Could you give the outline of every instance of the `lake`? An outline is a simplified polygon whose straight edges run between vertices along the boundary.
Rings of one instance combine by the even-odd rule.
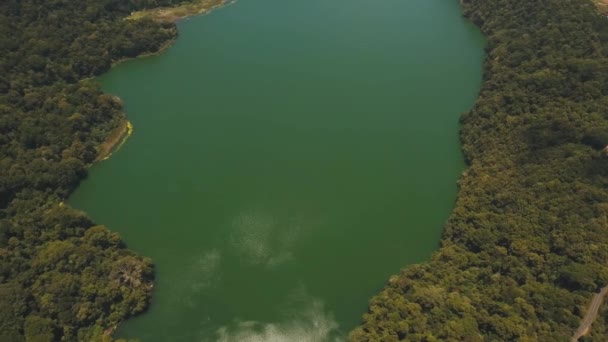
[[[106,92],[120,96],[136,130],[126,144],[108,160],[95,165],[68,202],[74,207],[86,211],[96,222],[120,233],[131,250],[153,259],[156,267],[156,283],[150,311],[122,324],[116,336],[151,341],[331,341],[344,339],[367,309],[368,301],[401,267],[428,259],[437,246],[443,226],[455,201],[458,178],[464,167],[458,139],[458,117],[472,106],[481,84],[484,39],[477,29],[463,18],[457,0],[310,0],[306,1],[243,0],[209,14],[180,21],[177,43],[163,54],[122,63],[98,79]]]

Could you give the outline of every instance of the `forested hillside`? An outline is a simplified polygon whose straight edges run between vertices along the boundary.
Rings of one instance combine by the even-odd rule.
[[[179,2],[172,0],[0,0],[0,341],[95,341],[124,319],[145,309],[152,289],[153,271],[151,262],[127,250],[118,235],[101,226],[96,226],[82,213],[62,205],[62,201],[86,174],[86,167],[98,157],[98,147],[124,119],[120,102],[109,95],[103,94],[96,83],[88,78],[108,70],[112,63],[124,58],[155,51],[177,34],[173,24],[160,24],[144,18],[136,21],[123,19],[134,10]]]
[[[362,325],[350,334],[351,341],[568,341],[576,330],[593,293],[608,282],[608,157],[603,149],[608,141],[608,18],[598,15],[591,1],[585,0],[463,0],[464,14],[480,27],[488,39],[484,81],[480,95],[471,111],[463,115],[461,137],[468,166],[459,183],[459,194],[455,208],[446,226],[440,248],[430,262],[405,268],[399,275],[392,277],[382,292],[371,300],[369,312],[364,316]],[[585,341],[606,341],[608,334],[608,310],[605,304]]]

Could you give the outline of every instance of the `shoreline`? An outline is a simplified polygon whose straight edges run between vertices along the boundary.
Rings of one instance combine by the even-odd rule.
[[[133,134],[134,128],[132,122],[128,120],[126,112],[122,111],[119,124],[106,138],[102,143],[98,145],[98,154],[94,161],[88,166],[89,168],[99,163],[108,159],[125,144],[129,137]],[[182,15],[171,17],[171,22],[176,23],[174,22],[194,16],[207,14],[216,9],[235,3],[237,0],[204,0],[192,6],[198,5],[196,12],[188,11]],[[112,63],[108,72],[113,68],[121,63],[136,59],[159,55],[163,53],[167,50],[177,41],[178,35],[178,30],[175,25],[171,30],[174,36],[162,44],[157,51],[138,55],[134,57],[129,57],[120,59]],[[123,320],[112,326],[106,328],[103,332],[103,336],[111,337],[125,320]],[[147,17],[159,22],[166,22],[158,17],[154,17],[150,15],[143,15],[137,19],[131,18],[135,13],[146,12],[144,11],[134,13],[124,20],[137,20]],[[119,96],[113,95],[114,100],[118,102],[122,105],[123,101]],[[149,302],[143,311],[137,315],[145,314],[149,307]],[[174,11],[178,10],[188,5],[173,7]],[[156,11],[166,10],[169,8],[157,8]],[[63,206],[65,202],[61,201],[58,206]],[[154,288],[154,281],[150,286]],[[147,10],[151,12],[156,10]],[[213,4],[210,6],[206,5]]]
[[[202,0],[197,3],[190,3],[174,7],[164,7],[140,11],[132,13],[129,17],[124,18],[124,20],[139,20],[145,18],[149,18],[158,22],[176,22],[180,20],[195,16],[207,14],[214,10],[234,3],[237,0]],[[98,154],[96,158],[89,167],[99,162],[109,159],[126,141],[132,134],[134,129],[125,112],[123,112],[119,126],[109,134],[105,141],[98,146]],[[122,58],[112,63],[109,71],[113,68],[120,64],[128,61],[162,54],[172,46],[177,41],[178,35],[177,27],[172,28],[173,37],[162,44],[157,51],[143,54],[133,57]],[[122,103],[120,97],[114,95],[115,100]]]
[[[133,124],[128,120],[126,116],[123,111],[118,127],[113,130],[108,136],[106,140],[98,146],[98,153],[96,158],[90,166],[110,158],[114,152],[118,151],[127,140],[132,134],[134,129]]]
[[[175,28],[171,31],[174,31],[174,37],[165,42],[160,46],[158,50],[154,52],[150,52],[141,54],[134,57],[127,57],[119,59],[113,62],[112,63],[109,70],[103,73],[104,74],[108,72],[113,68],[127,61],[159,55],[163,53],[173,45],[177,39],[177,29]]]

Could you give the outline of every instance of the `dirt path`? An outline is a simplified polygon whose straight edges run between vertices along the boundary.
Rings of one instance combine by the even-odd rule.
[[[594,295],[585,315],[578,329],[572,338],[572,342],[577,342],[579,338],[585,335],[589,332],[591,325],[595,320],[597,316],[599,308],[608,292],[608,285],[607,287],[602,288],[600,292]]]

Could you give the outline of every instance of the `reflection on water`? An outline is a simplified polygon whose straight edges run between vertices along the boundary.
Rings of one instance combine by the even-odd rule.
[[[284,313],[284,320],[276,323],[265,323],[253,321],[237,321],[229,326],[224,326],[218,329],[216,340],[220,342],[295,342],[343,341],[340,337],[336,336],[338,325],[331,313],[327,311],[322,301],[308,296],[304,290],[300,288],[292,294],[286,304],[292,308]],[[296,307],[300,311],[292,311]]]
[[[70,200],[70,204],[89,213],[94,220],[120,233],[130,248],[153,259],[157,276],[150,311],[121,325],[116,336],[149,342],[234,341],[321,341],[342,338],[359,322],[371,297],[405,264],[425,260],[436,247],[442,226],[455,200],[457,178],[463,167],[458,141],[458,116],[472,105],[480,83],[483,40],[474,27],[462,19],[457,1],[433,0],[305,0],[245,0],[207,15],[179,22],[179,40],[164,54],[122,63],[100,79],[105,90],[122,98],[135,129],[127,143],[108,160],[95,166]]]
[[[271,215],[267,215],[261,212],[251,211],[240,213],[235,219],[233,225],[234,230],[231,235],[231,245],[241,257],[244,263],[249,263],[257,266],[274,267],[292,260],[293,256],[292,250],[302,229],[300,220],[293,219],[282,222]]]

